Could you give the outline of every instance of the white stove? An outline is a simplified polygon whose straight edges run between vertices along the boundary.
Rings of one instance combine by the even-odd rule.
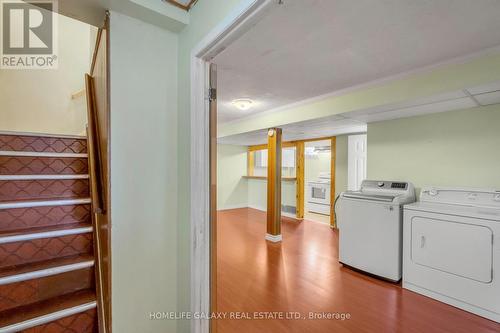
[[[308,211],[310,212],[328,215],[330,214],[330,204],[331,178],[331,174],[326,172],[320,172],[318,179],[308,182],[307,198],[307,203]]]

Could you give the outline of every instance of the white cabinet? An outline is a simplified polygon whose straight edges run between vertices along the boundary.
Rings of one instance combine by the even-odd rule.
[[[282,149],[282,167],[292,168],[295,167],[295,148],[286,148]]]
[[[255,162],[255,167],[262,168],[263,168],[267,167],[268,159],[268,153],[267,149],[265,150],[261,150],[255,151],[255,158],[254,156]]]
[[[295,148],[283,148],[282,151],[282,167],[290,168],[294,168],[296,163],[295,158]],[[255,155],[254,157],[255,163],[255,167],[260,168],[266,168],[268,165],[268,153],[267,149],[265,150],[261,150],[255,151]]]

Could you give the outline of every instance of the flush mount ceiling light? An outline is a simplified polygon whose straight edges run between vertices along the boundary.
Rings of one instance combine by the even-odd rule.
[[[250,99],[246,98],[242,98],[240,99],[236,99],[232,101],[232,104],[238,108],[239,109],[244,111],[249,109],[250,108],[254,105],[254,102]]]

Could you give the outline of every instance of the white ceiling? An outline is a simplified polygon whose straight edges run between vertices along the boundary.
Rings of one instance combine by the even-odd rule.
[[[295,102],[371,81],[424,67],[500,45],[500,0],[386,0],[382,1],[366,0],[284,0],[284,5],[277,5],[255,26],[216,57],[215,61],[218,65],[219,87],[219,122],[224,123]],[[243,97],[252,98],[258,105],[247,111],[237,110],[230,102],[234,99]]]
[[[461,90],[438,94],[410,101],[375,107],[343,114],[280,126],[283,130],[283,140],[288,141],[310,139],[364,132],[367,130],[367,123],[449,111],[491,105],[500,103],[500,82],[493,82]],[[254,145],[267,143],[267,129],[218,138],[218,143],[238,145]]]

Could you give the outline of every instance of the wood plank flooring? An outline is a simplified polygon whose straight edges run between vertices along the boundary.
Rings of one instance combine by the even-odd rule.
[[[350,315],[350,319],[297,320],[247,319],[225,319],[217,321],[217,333],[271,332],[275,333],[288,332],[371,332],[414,332],[487,333],[500,332],[499,324],[404,289],[399,285],[379,280],[351,270],[338,263],[338,233],[322,223],[306,221],[300,223],[286,218],[282,224],[283,243],[275,244],[265,241],[266,217],[264,212],[245,208],[218,212],[218,264],[217,268],[218,284],[218,312],[235,312],[253,318],[254,312],[274,311],[297,312],[308,318],[310,312],[319,313],[323,312]]]

